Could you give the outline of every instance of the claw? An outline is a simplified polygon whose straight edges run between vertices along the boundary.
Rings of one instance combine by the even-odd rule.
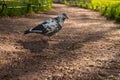
[[[51,39],[48,41],[59,41],[56,39]]]

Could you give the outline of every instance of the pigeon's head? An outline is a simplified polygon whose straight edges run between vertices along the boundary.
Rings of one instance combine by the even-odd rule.
[[[66,19],[68,19],[68,17],[66,13],[62,13],[61,15]]]
[[[62,13],[58,16],[64,21],[66,19],[68,19],[68,17],[66,13]]]

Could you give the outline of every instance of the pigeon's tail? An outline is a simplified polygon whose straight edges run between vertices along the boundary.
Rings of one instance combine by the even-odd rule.
[[[31,33],[31,31],[29,30],[27,30],[23,33],[26,34]]]

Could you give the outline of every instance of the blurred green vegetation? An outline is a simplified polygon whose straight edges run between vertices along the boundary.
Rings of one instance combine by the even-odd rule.
[[[76,6],[84,8],[86,8],[98,11],[102,14],[100,15],[103,15],[110,19],[114,19],[118,22],[120,22],[120,0],[64,0],[64,3],[71,6]]]
[[[40,11],[44,11],[48,10],[52,8],[52,0],[0,0],[0,16],[11,16],[22,15],[28,13],[32,13]]]
[[[11,16],[22,15],[28,13],[34,13],[40,11],[44,11],[48,10],[52,8],[52,4],[53,0],[0,0],[0,16]],[[63,3],[71,6],[76,6],[84,8],[86,8],[99,11],[101,14],[102,15],[103,15],[110,19],[114,19],[119,22],[120,22],[120,0],[63,0],[62,4]]]

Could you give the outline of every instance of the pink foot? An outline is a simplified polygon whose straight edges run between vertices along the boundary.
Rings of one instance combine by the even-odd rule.
[[[51,39],[48,41],[59,41],[56,39]]]

